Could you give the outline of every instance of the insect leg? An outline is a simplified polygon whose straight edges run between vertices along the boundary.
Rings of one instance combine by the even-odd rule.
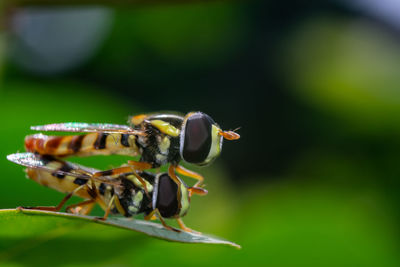
[[[141,115],[136,115],[131,117],[129,121],[134,125],[138,125],[144,121],[148,115],[144,114],[139,114]]]
[[[95,202],[95,200],[94,199],[90,199],[82,202],[70,205],[66,207],[66,211],[74,214],[78,214],[85,215],[89,214],[92,209],[93,209]],[[87,207],[85,208],[82,207]]]
[[[94,173],[92,177],[95,178],[107,176],[113,176],[120,175],[126,173],[133,173],[142,185],[147,195],[149,196],[146,183],[143,179],[138,173],[137,175],[137,171],[141,171],[149,169],[153,168],[152,167],[152,165],[148,163],[143,162],[131,161],[132,160],[128,161],[129,166],[124,166],[104,171],[96,172]]]
[[[57,206],[47,206],[27,207],[22,207],[25,209],[45,210],[48,211],[60,211],[63,206],[73,195],[87,185],[85,184],[76,188],[71,192],[66,195]]]
[[[177,177],[175,172],[176,166],[171,164],[168,169],[168,174],[174,182],[178,185],[182,184],[181,183],[181,182],[178,177]]]
[[[180,165],[176,165],[178,166],[173,166],[175,167],[175,171],[182,175],[198,180],[194,186],[195,187],[199,187],[204,181],[204,177],[201,175],[197,173],[187,169]]]
[[[118,175],[126,173],[131,173],[135,171],[140,171],[147,170],[152,168],[152,165],[148,163],[129,160],[128,162],[129,166],[124,166],[108,170],[103,171],[95,172],[92,177],[96,178],[104,176],[111,176]]]
[[[134,161],[132,160],[128,160],[128,164],[132,166],[135,170],[141,171],[151,169],[153,167],[150,163]]]
[[[133,161],[134,160],[130,160],[129,159],[128,164],[132,166],[132,167],[135,171],[134,174],[138,180],[139,180],[142,185],[144,189],[146,194],[149,196],[148,189],[147,191],[147,186],[145,182],[141,176],[137,174],[137,171],[142,171],[147,170],[152,168],[152,166],[150,163]]]
[[[162,217],[158,209],[156,208],[143,218],[146,220],[151,220],[154,215],[156,215],[164,227],[169,230],[177,232],[179,232],[181,231],[166,224],[166,223]]]
[[[139,181],[143,187],[144,190],[148,198],[149,197],[151,200],[151,197],[148,191],[146,182],[145,181],[140,175],[136,173],[136,171],[133,173],[135,176]]]
[[[111,211],[112,206],[116,195],[113,195],[108,204],[107,208],[103,217],[97,218],[96,219],[100,220],[105,221],[109,215]]]
[[[195,231],[190,228],[186,227],[186,226],[183,222],[181,218],[177,218],[179,219],[176,219],[180,227],[183,231],[197,234],[202,234],[199,232]]]
[[[92,177],[95,178],[107,176],[111,176],[118,175],[126,173],[130,173],[134,171],[133,170],[132,167],[128,166],[124,166],[120,167],[108,170],[103,171],[95,172]]]

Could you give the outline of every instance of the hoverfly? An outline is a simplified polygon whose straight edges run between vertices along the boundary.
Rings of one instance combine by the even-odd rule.
[[[111,178],[93,176],[98,170],[60,160],[52,156],[28,152],[8,155],[7,159],[17,164],[27,167],[26,172],[28,177],[42,185],[46,186],[67,194],[57,206],[51,207],[29,207],[33,209],[55,211],[60,211],[68,199],[75,195],[85,199],[83,202],[67,206],[66,211],[85,215],[89,214],[96,203],[100,205],[105,211],[104,217],[98,219],[105,220],[109,214],[119,214],[128,217],[141,213],[145,214],[145,219],[149,220],[158,217],[164,227],[170,230],[180,231],[167,225],[163,218],[175,218],[183,231],[193,231],[186,227],[181,219],[188,211],[192,194],[206,195],[207,190],[197,187],[189,187],[178,177],[179,185],[166,173],[155,174],[148,172],[139,172],[144,181],[144,186],[133,173],[123,173]]]
[[[51,124],[31,127],[32,130],[45,131],[78,132],[86,134],[81,135],[61,136],[49,136],[41,134],[37,134],[25,137],[25,146],[27,151],[59,157],[120,154],[120,155],[141,156],[139,161],[128,160],[128,165],[113,169],[93,173],[93,177],[100,177],[116,175],[133,172],[143,185],[145,181],[136,173],[169,164],[168,174],[178,185],[180,179],[175,175],[178,173],[198,180],[195,186],[200,186],[204,179],[201,175],[186,169],[179,164],[180,160],[197,165],[207,165],[221,153],[223,140],[238,140],[241,136],[233,131],[223,131],[210,116],[201,112],[190,112],[185,116],[169,113],[144,114],[131,117],[129,121],[130,126],[125,125],[105,124],[67,123]]]

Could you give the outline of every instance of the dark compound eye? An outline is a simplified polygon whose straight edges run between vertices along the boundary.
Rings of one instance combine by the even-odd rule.
[[[212,125],[215,124],[211,117],[203,113],[199,112],[192,115],[188,118],[186,122],[184,135],[183,146],[181,153],[184,160],[190,163],[203,163],[206,159],[210,151],[212,143]]]
[[[178,214],[178,202],[177,195],[178,187],[176,183],[166,174],[162,174],[159,178],[158,185],[158,189],[156,205],[162,216],[166,218],[172,217]]]

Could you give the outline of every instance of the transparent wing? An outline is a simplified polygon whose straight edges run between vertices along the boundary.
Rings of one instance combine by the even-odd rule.
[[[83,179],[90,179],[109,184],[118,186],[121,184],[119,180],[101,176],[99,177],[93,177],[93,173],[98,172],[98,170],[58,159],[52,156],[36,154],[37,153],[24,152],[26,153],[17,153],[8,155],[7,158],[10,161],[22,166],[33,169],[38,169],[49,172],[54,176],[62,175],[71,176]]]
[[[95,172],[99,172],[99,170],[87,167],[77,164],[60,160],[52,156],[46,155],[42,155],[34,153],[27,152],[25,153],[17,153],[8,155],[7,158],[10,161],[28,168],[40,169],[51,173],[55,176],[60,175],[70,176],[79,178],[84,179],[91,179],[106,183],[115,185],[119,185],[119,181],[110,178],[104,177],[91,177]]]
[[[40,131],[46,131],[69,132],[80,132],[84,133],[91,132],[118,133],[121,133],[139,135],[145,135],[144,131],[137,130],[125,125],[109,124],[93,123],[68,122],[66,123],[60,123],[50,124],[38,126],[32,126],[30,129]]]
[[[8,155],[7,158],[10,161],[15,163],[26,167],[31,168],[39,169],[54,173],[82,178],[82,176],[87,176],[88,179],[93,173],[98,171],[98,170],[75,164],[57,159],[54,157],[46,155],[42,155],[34,153],[27,152],[25,153],[17,153]]]

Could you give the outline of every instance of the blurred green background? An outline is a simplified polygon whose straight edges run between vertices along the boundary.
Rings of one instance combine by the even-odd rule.
[[[0,208],[12,208],[22,205],[55,205],[63,195],[24,178],[22,168],[7,161],[5,155],[23,150],[23,137],[31,133],[29,126],[47,123],[71,121],[125,123],[129,115],[160,110],[192,111],[200,110],[209,114],[225,129],[240,127],[241,140],[234,142],[226,142],[221,156],[210,167],[194,168],[206,176],[208,196],[193,198],[191,210],[184,220],[189,227],[229,239],[242,245],[242,250],[212,245],[191,245],[166,242],[116,229],[96,235],[85,230],[47,240],[2,240],[0,255],[9,265],[97,266],[196,265],[331,266],[400,266],[400,193],[400,21],[398,17],[400,5],[396,0],[340,1],[280,1],[164,3],[147,6],[126,3],[122,6],[35,6],[17,6],[15,0],[1,8],[0,57],[1,171]],[[105,169],[125,162],[127,158],[114,156],[71,159],[90,166]]]

